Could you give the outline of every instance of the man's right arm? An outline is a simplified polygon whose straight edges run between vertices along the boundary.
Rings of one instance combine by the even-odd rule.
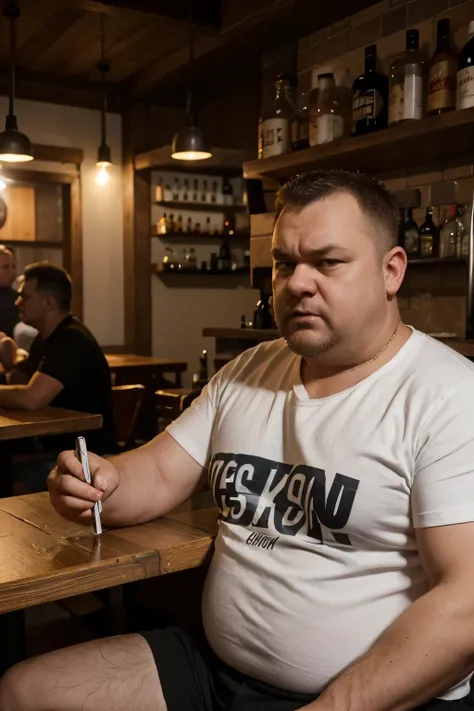
[[[52,472],[48,480],[51,502],[58,512],[66,518],[84,523],[90,522],[92,504],[99,499],[103,501],[102,521],[105,526],[118,527],[143,523],[164,515],[188,499],[205,486],[206,472],[167,432],[163,432],[150,442],[137,449],[107,460],[92,454],[89,457],[94,486],[89,486],[84,480],[82,469],[73,452],[65,452],[60,455],[56,469]]]

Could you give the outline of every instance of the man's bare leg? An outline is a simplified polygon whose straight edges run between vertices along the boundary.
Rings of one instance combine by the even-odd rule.
[[[91,642],[60,650],[22,662],[8,671],[0,681],[0,711],[124,711],[167,711],[153,655],[145,639],[138,634],[119,636]]]

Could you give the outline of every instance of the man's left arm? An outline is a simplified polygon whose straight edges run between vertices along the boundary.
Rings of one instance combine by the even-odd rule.
[[[474,668],[474,577],[474,523],[465,523],[417,530],[417,541],[421,558],[431,586],[430,591],[413,603],[385,632],[369,651],[350,666],[328,686],[317,700],[305,708],[312,711],[408,711],[440,695],[472,672]]]
[[[0,386],[0,408],[25,410],[30,411],[35,411],[50,404],[60,393],[63,389],[63,384],[53,377],[37,371],[32,377],[28,383],[23,385],[10,385]]]
[[[411,515],[420,561],[426,575],[429,591],[412,603],[385,631],[367,652],[329,684],[319,698],[307,707],[313,711],[408,711],[444,693],[471,673],[474,665],[474,373],[466,372],[467,377],[446,395],[436,399],[424,416],[415,442],[414,474],[411,490]],[[407,569],[407,586],[411,572]]]

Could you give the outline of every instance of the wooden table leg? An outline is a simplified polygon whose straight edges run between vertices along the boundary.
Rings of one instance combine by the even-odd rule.
[[[7,441],[0,441],[0,496],[1,498],[13,496],[13,474],[12,467],[11,444]]]
[[[20,610],[0,615],[0,674],[2,674],[15,664],[26,658],[26,641],[25,620],[24,611]]]

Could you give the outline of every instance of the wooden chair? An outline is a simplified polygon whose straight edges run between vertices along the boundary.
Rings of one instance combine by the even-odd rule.
[[[163,429],[172,421],[178,417],[192,402],[200,394],[200,390],[185,388],[171,388],[158,390],[155,394],[155,399],[158,411],[158,416],[161,421],[161,425]]]
[[[125,451],[136,447],[137,432],[140,421],[140,417],[146,389],[144,385],[138,384],[133,385],[128,385],[114,386],[112,389],[112,396],[116,436],[117,442],[121,450]]]

